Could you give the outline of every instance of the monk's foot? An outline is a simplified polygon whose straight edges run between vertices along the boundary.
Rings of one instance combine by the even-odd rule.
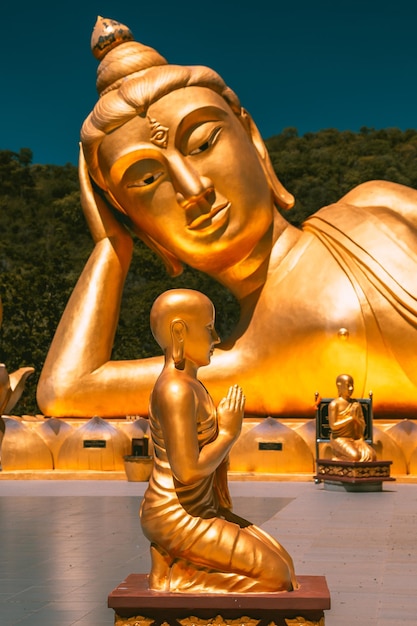
[[[151,544],[150,550],[151,554],[151,570],[149,580],[149,585],[150,589],[158,591],[168,591],[170,587],[170,573],[171,559],[167,553],[154,544]]]

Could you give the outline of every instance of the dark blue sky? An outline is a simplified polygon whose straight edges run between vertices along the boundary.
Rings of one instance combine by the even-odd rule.
[[[80,126],[96,101],[95,81],[97,64],[90,51],[90,37],[97,15],[117,19],[130,27],[136,39],[155,48],[171,63],[207,65],[216,70],[239,96],[243,105],[253,116],[264,138],[280,133],[286,127],[296,127],[301,134],[327,128],[357,131],[363,126],[378,128],[417,128],[417,0],[397,0],[389,3],[376,0],[297,0],[285,3],[278,0],[175,0],[111,0],[71,0],[65,3],[49,0],[30,3],[9,0],[2,9],[2,32],[0,148],[15,151],[27,146],[33,150],[35,163],[76,164]]]

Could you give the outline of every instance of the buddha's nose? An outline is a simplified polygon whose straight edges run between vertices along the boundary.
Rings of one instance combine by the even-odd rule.
[[[177,155],[172,159],[170,159],[170,169],[171,177],[176,194],[176,199],[178,203],[182,208],[186,209],[196,203],[203,199],[210,200],[210,196],[214,191],[214,187],[213,183],[208,177],[200,175],[182,156]]]

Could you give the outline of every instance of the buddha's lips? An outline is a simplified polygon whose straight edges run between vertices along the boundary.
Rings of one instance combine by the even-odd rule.
[[[223,225],[223,223],[227,220],[230,206],[230,201],[214,208],[208,213],[204,213],[200,215],[191,222],[187,227],[190,231],[191,230],[205,231],[212,228],[217,228]]]

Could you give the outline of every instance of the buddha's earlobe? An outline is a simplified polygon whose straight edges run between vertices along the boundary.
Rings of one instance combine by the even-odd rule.
[[[249,135],[258,154],[259,159],[272,192],[276,203],[283,209],[289,209],[293,207],[295,202],[294,196],[288,192],[279,180],[274,170],[266,147],[257,127],[248,112],[243,107],[239,118],[246,131]]]
[[[184,337],[186,328],[183,320],[175,320],[171,322],[170,331],[171,329],[172,347],[172,356],[176,369],[183,369],[184,359]]]

